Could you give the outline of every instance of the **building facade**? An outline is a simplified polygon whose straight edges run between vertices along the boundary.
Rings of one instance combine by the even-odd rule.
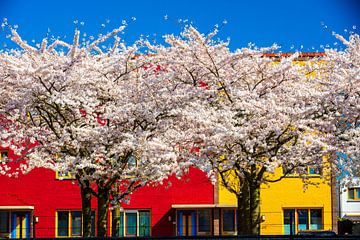
[[[128,204],[123,204],[119,207],[109,206],[109,236],[196,236],[236,235],[236,197],[221,186],[221,182],[213,186],[206,174],[192,167],[180,180],[172,176],[162,184],[154,184],[143,187],[133,193]],[[0,175],[0,237],[8,238],[31,237],[74,237],[82,235],[81,199],[79,188],[75,180],[66,175],[62,175],[50,170],[38,168],[25,175],[20,175],[16,178]],[[323,181],[318,171],[309,168],[308,178],[309,182],[305,191],[303,181],[295,174],[287,177],[278,182],[261,186],[261,234],[265,235],[280,234],[289,234],[291,226],[293,234],[303,230],[334,230],[336,226],[336,214],[334,214],[334,199],[332,184]],[[359,206],[360,187],[347,188],[340,194],[341,210],[341,216],[354,217],[360,217]],[[96,237],[96,218],[97,202],[93,197],[92,205],[93,215],[92,232]],[[1,150],[1,159],[8,157],[13,158],[11,151]],[[282,169],[278,168],[275,175],[282,175]]]
[[[360,177],[357,177],[352,180],[350,184],[343,184],[344,179],[341,180],[338,188],[339,208],[339,214],[338,214],[341,219],[347,219],[353,222],[352,234],[360,235]]]
[[[289,175],[278,182],[261,185],[260,194],[260,204],[261,218],[260,231],[261,235],[281,235],[294,234],[304,230],[336,230],[337,222],[334,210],[336,197],[331,182],[324,181],[320,176],[320,172],[316,170],[309,168],[307,179],[308,184],[304,185],[304,181],[295,174]],[[237,201],[236,196],[223,187],[220,182],[218,198],[219,204],[224,205],[226,204],[236,206]],[[275,172],[274,176],[281,176],[282,172],[282,168],[278,168]],[[292,227],[292,233],[290,230]]]
[[[212,234],[209,230],[209,213],[204,207],[214,205],[214,187],[205,174],[199,170],[192,168],[180,180],[173,176],[162,184],[146,186],[141,188],[132,194],[129,204],[122,204],[120,208],[109,206],[109,225],[108,236],[174,236]],[[48,169],[38,168],[25,175],[20,174],[17,178],[0,175],[0,238],[59,237],[77,237],[82,235],[82,223],[80,190],[75,180],[67,175],[60,174]],[[92,204],[93,217],[92,226],[92,235],[96,237],[97,201],[93,197]],[[0,164],[4,164],[5,157],[14,158],[11,151],[3,149],[0,152]]]

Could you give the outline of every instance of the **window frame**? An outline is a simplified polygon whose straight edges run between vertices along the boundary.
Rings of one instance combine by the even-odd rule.
[[[314,166],[308,165],[303,168],[307,168],[305,176],[310,177],[321,177],[323,174],[323,167],[318,166]],[[290,178],[296,178],[300,176],[299,171],[298,173],[297,169],[296,167],[293,171],[293,172],[287,174],[285,177]],[[282,175],[284,175],[284,173],[286,170],[286,166],[284,165],[282,165]],[[312,169],[315,169],[316,172],[315,173],[311,173]]]
[[[294,217],[293,221],[295,226],[294,225],[294,230],[293,234],[297,234],[300,231],[315,230],[324,230],[324,209],[320,207],[315,207],[311,208],[303,207],[294,208],[288,207],[290,208],[285,207],[287,208],[282,208],[282,222],[283,234],[285,234],[285,213],[284,215],[285,210],[293,210],[294,212]],[[321,212],[321,228],[319,229],[312,229],[311,222],[312,216],[311,214],[312,210],[320,210]],[[302,211],[300,210],[307,210],[307,229],[301,229],[299,230],[299,216],[298,211]]]
[[[117,229],[117,227],[112,224],[111,225],[111,233],[112,237],[123,237],[121,238],[132,237],[151,237],[152,233],[152,226],[151,209],[122,209],[120,210],[119,221],[119,230],[122,234],[122,236],[112,236],[115,234],[114,233],[113,229]],[[149,236],[140,236],[140,212],[148,212],[149,216],[149,225],[150,223],[149,230]],[[136,234],[134,235],[130,234],[130,236],[127,231],[127,213],[134,214],[135,212],[136,216]],[[109,222],[113,223],[114,221],[114,216],[115,216],[113,212],[111,212],[111,221]],[[122,223],[122,227],[121,225],[120,223]]]
[[[6,238],[6,237],[10,236],[11,232],[10,228],[11,226],[10,218],[11,212],[9,211],[2,211],[4,210],[0,211],[0,213],[6,213],[7,215],[6,224],[7,222],[7,231],[3,232],[0,231],[0,236],[2,239],[2,237]]]
[[[224,235],[233,235],[235,234],[237,230],[236,229],[237,217],[236,212],[236,208],[226,209],[228,208],[225,208],[221,209],[221,215],[220,213],[221,221],[221,233]],[[234,223],[233,221],[234,226],[234,230],[232,231],[225,231],[224,228],[225,224],[224,223],[224,213],[225,209],[227,211],[233,211],[234,217]]]
[[[82,210],[76,209],[57,209],[55,213],[55,237],[58,238],[79,238],[83,237],[83,221]],[[67,212],[67,236],[59,236],[59,221],[58,216],[59,218],[59,212]],[[81,235],[73,235],[73,223],[72,225],[73,219],[73,213],[75,212],[79,212],[81,217],[80,234]],[[94,216],[94,221],[92,224],[92,230],[94,230],[95,231],[91,233],[94,237],[96,234],[96,216],[95,209],[91,209],[91,214],[93,218]]]
[[[69,172],[68,172],[65,174],[64,174],[60,171],[55,171],[56,173],[54,174],[56,174],[55,178],[58,180],[72,180],[76,179],[74,175]]]
[[[348,195],[347,193],[348,201],[360,201],[360,187],[350,187],[347,189]],[[350,193],[354,194],[353,195],[353,198],[350,197]],[[357,197],[357,192],[359,192],[359,197]]]
[[[212,232],[213,213],[212,209],[208,208],[204,209],[197,209],[196,215],[197,231],[197,235],[202,236],[210,236]],[[209,213],[209,231],[200,231],[200,211],[208,211]]]
[[[5,154],[8,159],[9,155],[9,151],[7,150],[2,150],[4,149],[0,150],[0,163],[7,163],[8,161],[3,160],[4,152]]]

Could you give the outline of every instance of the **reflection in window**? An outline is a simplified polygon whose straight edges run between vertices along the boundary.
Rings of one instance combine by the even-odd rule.
[[[80,211],[57,211],[57,229],[56,229],[58,238],[59,237],[77,237],[82,236],[82,212]],[[91,235],[95,237],[95,211],[91,211]]]
[[[297,233],[298,231],[309,230],[319,230],[323,229],[323,213],[322,209],[318,209],[314,208],[316,209],[284,209],[284,234],[290,234],[290,226],[292,226],[292,231],[293,233]]]
[[[72,236],[81,236],[82,229],[82,216],[81,212],[72,212],[71,216],[72,228]]]
[[[292,233],[295,233],[295,210],[293,209],[285,209],[284,212],[284,234],[288,235],[290,234],[291,227],[292,225]]]
[[[126,210],[123,212],[118,209],[114,209],[112,212],[112,237],[135,236],[150,236],[151,228],[151,218],[149,210]]]
[[[298,220],[298,230],[307,230],[308,228],[308,210],[306,209],[299,209],[297,210]]]
[[[130,156],[129,157],[127,163],[128,168],[131,169],[135,168],[137,166],[137,162],[135,157],[132,155]]]
[[[129,212],[130,213],[126,213],[126,236],[136,236],[137,222],[137,213],[133,213]]]
[[[318,230],[323,229],[322,222],[322,210],[320,209],[311,209],[310,212],[310,228],[313,230]]]

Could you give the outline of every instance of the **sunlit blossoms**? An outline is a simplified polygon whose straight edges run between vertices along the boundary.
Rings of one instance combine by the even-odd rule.
[[[296,53],[287,57],[268,53],[278,48],[244,48],[231,52],[225,43],[212,40],[217,30],[205,36],[192,27],[188,27],[180,37],[170,35],[165,38],[170,47],[153,47],[154,51],[162,57],[163,65],[171,66],[174,81],[203,89],[193,100],[192,109],[185,112],[186,120],[190,123],[185,135],[194,135],[194,139],[187,147],[194,150],[187,153],[187,158],[212,176],[214,180],[220,179],[221,184],[238,197],[239,222],[237,231],[241,234],[259,234],[260,230],[260,184],[279,181],[288,174],[297,174],[306,178],[309,167],[323,171],[323,177],[329,179],[331,169],[335,173],[353,168],[353,164],[339,164],[336,153],[339,149],[339,139],[335,135],[340,129],[339,115],[347,119],[346,124],[350,124],[347,128],[348,142],[341,145],[351,154],[358,149],[358,142],[356,137],[359,114],[359,91],[353,85],[359,86],[359,67],[352,62],[360,57],[347,56],[360,48],[354,45],[356,36],[352,36],[346,52],[327,51],[334,55],[325,59],[307,58],[300,53]],[[275,178],[273,174],[281,166],[283,175]],[[339,71],[346,71],[347,81],[336,78],[342,75]],[[343,96],[347,101],[338,103]],[[339,65],[341,60],[345,66]],[[248,216],[252,216],[250,222]]]
[[[22,160],[18,171],[26,172],[36,167],[44,167],[74,174],[83,190],[87,189],[102,201],[99,205],[108,206],[111,195],[114,202],[125,199],[132,191],[152,181],[160,182],[171,173],[181,174],[184,168],[194,165],[203,170],[215,181],[220,179],[223,185],[238,197],[238,234],[259,234],[260,218],[260,184],[279,181],[286,175],[295,173],[306,179],[308,168],[325,169],[324,173],[348,171],[351,176],[359,165],[359,89],[360,43],[358,35],[352,35],[349,40],[337,35],[346,47],[345,51],[329,49],[322,58],[309,58],[300,53],[288,55],[272,54],[279,47],[257,48],[252,46],[231,51],[227,42],[215,41],[217,29],[206,36],[191,26],[186,27],[180,36],[165,35],[166,46],[151,44],[145,40],[140,40],[129,46],[125,46],[116,35],[123,30],[122,26],[85,45],[79,45],[79,31],[76,29],[72,44],[57,40],[49,44],[46,38],[39,47],[31,46],[21,39],[16,30],[12,28],[12,40],[20,46],[23,50],[14,50],[0,54],[0,113],[3,118],[0,136],[2,146],[9,146]],[[341,150],[354,161],[339,162],[336,154]],[[112,47],[102,50],[98,45],[114,38]],[[99,214],[100,224],[106,224],[105,213]],[[274,177],[273,172],[282,167],[282,176]],[[9,172],[8,165],[0,167],[4,173]],[[326,179],[330,174],[323,174]]]
[[[98,197],[102,191],[106,195],[104,204],[107,210],[111,193],[114,203],[126,199],[131,192],[151,181],[160,182],[171,173],[180,174],[183,163],[179,163],[179,144],[183,139],[181,133],[187,126],[182,117],[184,106],[188,103],[196,89],[191,86],[177,88],[162,72],[162,67],[149,55],[140,54],[138,49],[142,46],[141,42],[125,47],[116,36],[113,47],[104,52],[97,45],[122,31],[124,27],[120,27],[83,47],[79,47],[79,30],[75,31],[74,39],[72,44],[57,40],[49,44],[45,38],[39,48],[31,46],[21,39],[16,31],[12,29],[12,40],[20,46],[23,50],[14,50],[0,55],[0,113],[4,120],[1,126],[1,143],[3,147],[9,147],[24,160],[20,166],[13,165],[12,173],[27,172],[36,167],[43,167],[73,174],[83,190],[87,189]]]

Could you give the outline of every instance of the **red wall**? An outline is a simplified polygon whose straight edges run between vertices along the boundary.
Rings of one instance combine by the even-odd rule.
[[[150,209],[151,211],[152,236],[176,236],[175,225],[175,210],[170,208],[172,204],[214,204],[214,188],[213,186],[205,174],[198,169],[192,168],[187,175],[183,176],[180,180],[174,177],[170,177],[164,184],[153,187],[144,187],[135,192],[131,195],[130,204],[121,206],[125,209]]]
[[[26,175],[21,175],[17,178],[10,178],[6,176],[0,176],[0,206],[34,206],[34,216],[38,217],[39,221],[35,226],[35,237],[55,237],[55,214],[56,210],[81,210],[81,204],[80,191],[75,180],[57,180],[53,171],[40,168],[34,170]],[[125,209],[151,209],[152,236],[170,236],[175,235],[174,225],[175,217],[175,212],[171,207],[172,204],[213,204],[214,191],[213,186],[207,178],[204,173],[196,169],[190,169],[189,174],[179,179],[172,177],[162,185],[144,187],[134,192],[131,196],[130,204],[121,206]],[[96,199],[94,198],[91,206],[96,209]]]
[[[55,214],[56,210],[66,210],[70,209],[77,210],[81,210],[81,204],[80,191],[76,183],[71,180],[59,180],[55,179],[55,172],[44,169],[36,169],[26,175],[21,175],[17,178],[11,178],[4,176],[0,176],[0,206],[34,206],[34,216],[39,218],[39,222],[35,225],[36,233],[35,237],[55,237]],[[93,201],[92,206],[96,208],[96,201]]]

